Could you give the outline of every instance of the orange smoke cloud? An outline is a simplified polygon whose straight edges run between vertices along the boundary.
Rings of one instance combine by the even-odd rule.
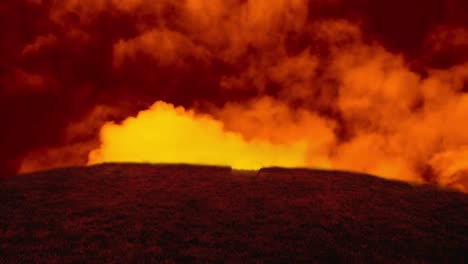
[[[466,156],[468,144],[465,121],[468,111],[468,40],[466,16],[458,11],[466,9],[464,1],[384,0],[380,1],[302,0],[105,0],[69,0],[17,1],[7,0],[9,4],[0,4],[0,25],[19,25],[15,30],[6,28],[0,51],[0,113],[7,126],[0,133],[3,149],[0,153],[6,162],[0,162],[0,171],[31,171],[58,166],[85,164],[90,150],[89,162],[124,161],[178,162],[229,165],[240,168],[257,168],[261,166],[302,166],[361,171],[388,178],[466,188],[467,176]],[[100,114],[99,105],[111,108]],[[178,142],[186,142],[182,151]]]
[[[359,171],[378,175],[386,178],[417,182],[429,181],[462,189],[466,180],[466,163],[459,161],[464,159],[468,142],[463,122],[468,113],[468,96],[460,92],[468,78],[468,65],[463,64],[444,70],[429,70],[426,78],[412,71],[401,56],[391,53],[377,44],[366,44],[358,27],[344,20],[329,20],[311,25],[316,38],[325,43],[329,50],[328,56],[317,54],[310,48],[294,55],[287,54],[283,47],[262,50],[240,74],[224,76],[220,81],[220,86],[229,90],[240,90],[250,87],[262,94],[246,102],[228,102],[220,107],[213,107],[205,118],[198,118],[193,113],[165,106],[160,103],[119,125],[106,125],[101,132],[102,146],[90,154],[90,163],[114,161],[177,162],[231,165],[237,168],[251,169],[263,166],[302,166]],[[267,96],[266,92],[271,81],[277,86],[277,97]],[[152,50],[150,45],[145,47],[159,54],[160,47]],[[301,148],[294,147],[296,142],[302,142]],[[174,37],[174,43],[180,43],[179,37]]]

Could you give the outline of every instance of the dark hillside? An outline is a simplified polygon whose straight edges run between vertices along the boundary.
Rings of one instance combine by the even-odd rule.
[[[359,174],[296,169],[263,169],[260,173],[232,171],[228,168],[180,165],[106,164],[92,167],[67,168],[0,179],[0,263],[63,262],[211,262],[215,261],[250,262],[364,262],[397,263],[405,262],[466,263],[468,248],[468,195],[427,186],[415,186]]]

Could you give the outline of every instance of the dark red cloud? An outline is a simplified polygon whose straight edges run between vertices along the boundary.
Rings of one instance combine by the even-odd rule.
[[[256,39],[249,35],[248,41],[242,39],[243,34],[256,34],[251,32],[231,32],[236,38],[216,39],[226,30],[230,30],[228,21],[225,25],[212,24],[207,27],[199,21],[205,12],[216,15],[219,10],[209,11],[202,4],[199,17],[186,17],[183,1],[108,1],[103,4],[88,0],[73,5],[71,1],[31,0],[4,0],[0,5],[0,118],[2,125],[0,132],[0,175],[16,174],[22,158],[31,151],[52,147],[61,147],[96,140],[100,124],[107,120],[119,120],[149,106],[156,100],[162,100],[179,105],[205,107],[231,101],[243,101],[264,93],[279,97],[282,83],[266,78],[262,86],[248,78],[236,87],[225,76],[240,76],[271,43],[269,39]],[[379,43],[392,52],[404,54],[406,60],[421,69],[432,67],[446,68],[467,60],[467,43],[463,39],[451,40],[455,35],[465,34],[468,25],[468,19],[462,10],[468,10],[468,2],[461,0],[389,1],[353,0],[349,1],[327,0],[308,1],[305,24],[327,19],[344,19],[361,25],[365,41]],[[274,25],[273,30],[281,29],[278,36],[266,29],[269,38],[277,38],[290,54],[298,54],[309,48],[312,52],[327,57],[329,44],[302,26],[294,26],[294,18],[272,16],[268,22],[279,23],[274,19],[285,19],[285,27]],[[87,118],[100,105],[119,110],[107,112],[96,119],[90,127],[71,137],[66,128]],[[312,105],[323,114],[341,118],[327,102],[321,99],[322,105]],[[153,53],[147,49],[148,41],[163,41],[170,37],[170,44],[158,44],[159,52]],[[332,99],[336,92],[332,88],[318,92],[317,96]],[[247,2],[240,1],[226,1],[234,8]],[[85,161],[87,153],[85,148],[79,155]],[[301,12],[291,7],[290,13]],[[222,87],[224,82],[233,89]],[[212,21],[225,21],[218,17]],[[329,80],[331,88],[334,80]]]

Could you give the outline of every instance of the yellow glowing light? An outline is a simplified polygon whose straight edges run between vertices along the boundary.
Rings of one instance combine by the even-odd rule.
[[[105,162],[140,162],[163,163],[183,163],[213,165],[226,165],[238,169],[257,169],[268,166],[276,166],[289,167],[304,166],[307,148],[307,144],[299,142],[291,144],[274,145],[265,141],[247,141],[238,134],[231,132],[223,131],[223,124],[207,116],[197,116],[194,112],[162,102],[156,102],[150,109],[140,112],[137,117],[128,118],[121,124],[107,123],[101,130],[101,147],[91,152],[89,156],[89,164],[93,164]]]

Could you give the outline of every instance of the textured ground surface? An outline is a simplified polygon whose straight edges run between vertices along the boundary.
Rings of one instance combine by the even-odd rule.
[[[337,261],[394,263],[401,262],[467,262],[468,242],[468,195],[429,187],[417,187],[359,174],[305,170],[266,169],[257,174],[232,171],[226,168],[187,166],[120,164],[108,164],[86,168],[70,168],[0,179],[0,263],[61,262],[209,262],[213,261],[250,262],[333,262]]]

